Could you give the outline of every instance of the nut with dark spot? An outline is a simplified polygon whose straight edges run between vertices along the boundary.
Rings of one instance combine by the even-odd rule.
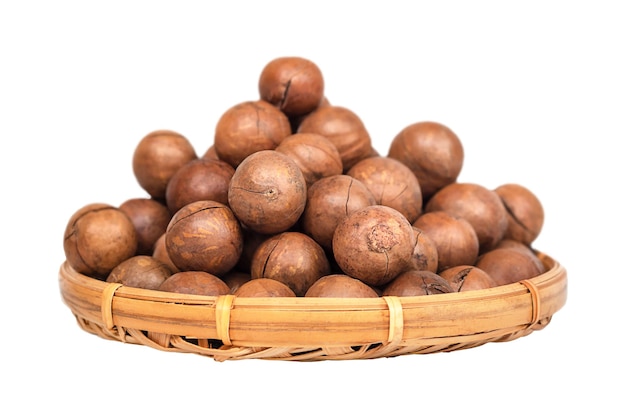
[[[434,243],[437,249],[438,259],[438,271],[454,266],[464,264],[474,264],[479,254],[479,242],[475,231],[468,221],[444,211],[434,211],[430,212],[424,213],[412,224],[424,232]]]
[[[343,272],[348,275],[361,280],[371,286],[379,286],[384,285],[400,273],[410,268],[412,255],[416,243],[413,228],[406,218],[396,210],[386,206],[374,205],[363,208],[352,213],[342,220],[337,226],[333,236],[332,247],[335,260]]]
[[[274,150],[267,150],[257,152],[249,156],[237,167],[229,185],[228,199],[229,205],[239,220],[247,227],[259,233],[270,234],[280,233],[287,230],[296,224],[305,208],[307,195],[307,188],[306,181],[298,165],[289,157]]]
[[[436,244],[425,232],[417,227],[413,226],[416,238],[416,244],[413,252],[412,261],[413,268],[419,270],[426,270],[437,273],[438,269],[438,253]]]

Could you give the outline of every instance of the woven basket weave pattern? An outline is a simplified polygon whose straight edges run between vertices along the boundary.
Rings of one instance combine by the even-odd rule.
[[[483,290],[415,297],[390,296],[365,299],[334,299],[297,297],[275,298],[239,298],[232,295],[213,297],[180,294],[139,289],[100,281],[77,273],[65,261],[59,270],[59,283],[63,300],[73,313],[81,329],[106,339],[147,346],[166,351],[192,353],[211,357],[218,361],[250,358],[305,361],[339,359],[363,359],[451,351],[476,347],[489,342],[506,342],[529,334],[548,325],[553,315],[565,305],[567,290],[566,271],[557,261],[542,253],[538,253],[546,268],[545,274],[517,283]]]

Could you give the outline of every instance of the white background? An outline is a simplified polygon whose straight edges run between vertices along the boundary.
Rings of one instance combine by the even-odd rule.
[[[571,415],[623,416],[623,266],[624,261],[623,148],[626,137],[625,16],[616,1],[449,2],[387,2],[222,2],[135,2],[1,1],[0,6],[0,105],[2,221],[1,374],[3,407],[14,415],[32,415],[37,410],[68,415],[371,415]],[[134,180],[130,163],[134,147],[145,134],[160,128],[176,130],[188,137],[200,154],[211,145],[216,119],[231,105],[258,97],[257,83],[261,68],[271,59],[292,54],[314,60],[324,73],[329,101],[353,109],[365,123],[378,150],[383,154],[394,135],[408,124],[426,119],[442,122],[459,134],[465,149],[465,162],[459,180],[493,187],[510,181],[525,185],[541,199],[546,213],[545,226],[534,245],[566,266],[569,285],[567,302],[547,328],[512,342],[487,345],[466,351],[360,361],[298,363],[252,360],[221,362],[190,354],[176,354],[101,339],[80,330],[59,294],[57,272],[64,259],[61,236],[73,211],[90,202],[117,203],[144,194]]]

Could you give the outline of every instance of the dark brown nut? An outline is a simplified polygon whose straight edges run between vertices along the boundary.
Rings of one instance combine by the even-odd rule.
[[[422,195],[419,181],[408,167],[396,159],[379,156],[365,158],[354,165],[346,174],[361,181],[374,195],[377,204],[388,206],[397,210],[405,216],[410,223],[415,221],[422,211]]]
[[[335,145],[328,139],[321,135],[310,133],[296,133],[287,137],[274,149],[292,158],[300,168],[304,176],[308,187],[316,181],[322,178],[343,173],[343,167],[341,157]]]
[[[443,278],[434,272],[428,271],[409,270],[402,273],[396,277],[383,288],[382,296],[416,296],[451,293],[454,292],[448,281]]]
[[[219,202],[203,200],[191,203],[180,209],[172,218],[167,228],[165,245],[170,258],[176,267],[181,271],[197,270],[206,272],[219,276],[231,270],[237,263],[242,252],[243,244],[243,236],[240,223],[229,207]]]
[[[250,274],[242,271],[231,270],[222,277],[222,280],[228,285],[230,289],[230,293],[233,294],[238,290],[240,286],[247,282],[251,280]]]
[[[402,162],[413,171],[420,184],[423,198],[425,202],[437,191],[447,185],[456,182],[462,168],[464,160],[464,150],[461,142],[456,134],[448,127],[440,123],[429,121],[424,121],[408,125],[397,134],[392,141],[387,155]]]
[[[69,219],[64,232],[64,240],[63,245],[66,258],[70,266],[79,273],[98,279],[104,280],[115,266],[136,254],[138,243],[137,233],[131,220],[126,213],[116,207],[102,203],[93,203],[84,206],[77,210]]]
[[[166,236],[165,231],[157,240],[154,246],[154,250],[152,254],[153,257],[159,260],[168,266],[172,273],[181,272],[178,268],[171,260],[167,251],[165,242]]]
[[[440,276],[447,280],[455,292],[461,292],[473,290],[477,290],[490,288],[496,286],[495,282],[493,280],[485,271],[473,265],[458,265],[439,272]]]
[[[297,296],[303,296],[312,284],[321,277],[330,273],[330,264],[322,247],[309,236],[299,232],[283,232],[267,239],[257,249],[252,259],[251,270],[251,279],[264,278],[270,278],[287,284]]]
[[[207,296],[217,296],[230,294],[230,288],[222,279],[212,274],[202,271],[183,271],[170,275],[156,290],[184,294],[189,294]]]
[[[534,259],[522,251],[510,248],[500,248],[491,250],[482,254],[475,263],[475,266],[485,271],[493,280],[496,286],[504,285],[535,277],[542,273]]]
[[[134,151],[132,162],[134,174],[140,186],[152,197],[158,200],[164,200],[167,184],[176,171],[186,163],[198,157],[189,139],[178,133],[168,130],[158,130],[148,134],[139,142]]]
[[[296,297],[295,293],[284,283],[270,278],[256,278],[242,284],[233,294],[238,297]]]
[[[380,296],[374,289],[360,280],[344,274],[332,274],[321,277],[306,292],[305,297],[340,298],[376,298]]]
[[[480,254],[493,249],[504,236],[508,223],[506,209],[499,196],[493,191],[481,185],[472,183],[453,183],[439,190],[427,203],[425,207],[425,212],[438,211],[445,211],[455,216],[463,218],[471,224],[475,231],[480,244]]]
[[[228,195],[229,205],[239,220],[247,227],[259,233],[268,234],[274,234],[286,231],[297,223],[306,205],[307,191],[306,181],[298,165],[289,157],[274,150],[257,151],[245,159],[237,168],[230,182]]]
[[[540,233],[542,229],[544,221],[544,209],[538,197],[527,188],[519,184],[512,183],[508,183],[498,186],[495,191],[501,199],[506,209],[508,221],[508,226],[504,235],[505,238],[519,241],[529,246],[533,243]]]
[[[149,255],[136,255],[122,262],[112,269],[105,282],[114,283],[119,283],[131,287],[154,290],[158,288],[166,279],[172,275],[171,270],[161,261]]]
[[[216,125],[213,145],[218,158],[228,163],[235,168],[248,156],[258,151],[275,149],[283,139],[292,133],[290,124],[286,115],[273,105],[263,100],[242,102],[226,110],[219,119]]]
[[[166,189],[166,203],[169,210],[172,215],[184,206],[194,201],[207,200],[215,201],[224,204],[228,204],[228,187],[235,170],[231,165],[223,161],[214,159],[195,159],[182,166],[171,178]]]
[[[416,243],[412,257],[412,268],[419,270],[425,270],[437,273],[438,269],[438,253],[436,244],[424,231],[414,226],[413,228],[416,238]]]
[[[138,243],[136,255],[152,255],[154,251],[156,241],[165,233],[168,224],[171,219],[170,212],[165,204],[152,198],[131,198],[122,203],[119,207],[122,211],[126,213],[134,225],[137,233]]]
[[[344,173],[348,171],[355,163],[371,155],[372,151],[372,144],[370,135],[363,122],[354,112],[347,108],[333,105],[329,105],[320,107],[302,119],[299,125],[297,133],[312,133],[319,134],[328,138],[336,147],[341,157]]]
[[[469,222],[464,219],[443,211],[435,211],[422,214],[412,225],[421,230],[434,242],[437,249],[438,259],[438,272],[453,266],[464,264],[474,264],[479,254],[479,242],[475,231]]]
[[[375,199],[371,192],[363,183],[347,175],[341,174],[320,179],[308,189],[306,205],[301,220],[302,230],[328,251],[332,250],[332,239],[336,227],[346,216],[359,209],[376,204]]]
[[[324,95],[324,79],[320,69],[314,62],[301,57],[278,57],[267,63],[261,72],[258,84],[260,98],[271,103],[276,106],[288,116],[297,116],[309,113],[317,108]]]
[[[371,286],[383,286],[397,275],[411,267],[413,251],[416,243],[413,228],[406,218],[396,210],[386,206],[374,205],[357,210],[350,214],[337,225],[333,238],[332,245],[335,260],[344,273],[360,280]]]

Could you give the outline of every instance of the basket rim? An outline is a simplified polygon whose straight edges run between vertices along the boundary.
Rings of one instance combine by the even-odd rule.
[[[149,290],[109,283],[75,272],[66,259],[59,268],[59,282],[62,299],[79,321],[96,327],[108,337],[124,341],[129,328],[146,334],[153,333],[191,339],[217,340],[225,346],[250,348],[269,347],[343,347],[391,343],[409,350],[417,346],[463,343],[481,344],[486,341],[512,339],[542,327],[565,303],[567,295],[567,272],[560,263],[543,252],[537,251],[538,256],[547,268],[541,275],[520,282],[481,290],[423,296],[364,298],[265,297],[205,296]]]

